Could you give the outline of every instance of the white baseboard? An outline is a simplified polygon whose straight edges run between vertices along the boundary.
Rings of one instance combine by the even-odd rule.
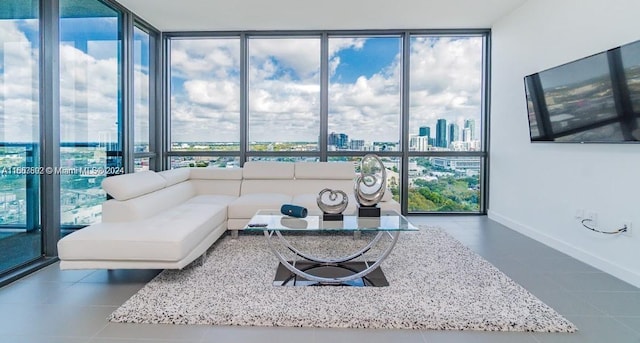
[[[550,236],[493,211],[489,210],[488,217],[493,220],[508,227],[509,228],[570,256],[616,277],[637,287],[640,287],[640,274],[625,268],[623,268],[609,261],[603,259],[584,250]]]

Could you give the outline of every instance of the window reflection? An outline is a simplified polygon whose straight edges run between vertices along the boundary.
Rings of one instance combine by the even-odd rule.
[[[61,191],[61,225],[86,225],[101,221],[101,203],[106,200],[106,195],[100,185],[102,179],[108,175],[115,174],[122,171],[122,149],[120,140],[122,104],[121,75],[119,71],[122,63],[120,53],[122,49],[121,28],[121,14],[97,0],[83,2],[81,7],[77,1],[69,0],[60,0],[61,15],[60,26],[60,165],[68,171],[60,175]]]
[[[37,258],[41,255],[41,244],[42,238],[39,222],[40,215],[39,198],[40,147],[39,142],[39,46],[38,5],[37,1],[5,0],[0,3],[0,13],[4,15],[0,21],[0,274],[16,266]]]

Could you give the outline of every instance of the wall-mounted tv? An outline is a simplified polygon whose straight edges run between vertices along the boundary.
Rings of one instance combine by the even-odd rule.
[[[640,143],[640,41],[628,44],[524,77],[529,123],[531,142],[601,143]]]

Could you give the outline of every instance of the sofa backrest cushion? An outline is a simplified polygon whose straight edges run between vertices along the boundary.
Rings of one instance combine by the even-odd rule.
[[[202,180],[242,180],[243,174],[243,170],[240,168],[212,168],[209,167],[205,168],[189,168],[190,172],[190,179],[193,180],[199,179]]]
[[[123,201],[159,190],[165,187],[167,182],[164,178],[153,171],[141,171],[141,172],[118,175],[105,178],[102,182],[102,188],[112,197],[117,200]]]
[[[180,183],[188,180],[190,176],[190,168],[176,168],[178,169],[173,169],[157,172],[157,174],[163,177],[166,181],[166,187]]]
[[[272,180],[279,179],[292,180],[294,177],[294,163],[288,162],[277,162],[249,161],[244,164],[243,169],[243,180]]]
[[[297,162],[295,165],[295,178],[294,187],[297,194],[318,194],[322,189],[327,188],[337,190],[341,190],[348,194],[353,194],[353,189],[354,179],[356,175],[354,164],[350,162]]]
[[[295,165],[295,186],[296,194],[315,193],[319,193],[322,189],[327,188],[343,191],[349,195],[354,195],[355,180],[359,174],[355,172],[355,165],[351,162],[297,162]],[[388,188],[381,201],[388,201],[392,200],[392,193]]]
[[[200,195],[218,194],[220,195],[239,196],[242,179],[242,169],[238,168],[208,168],[191,168],[190,183],[192,183],[197,194]]]
[[[353,194],[354,181],[350,180],[307,180],[303,179],[301,180],[295,179],[294,184],[295,193],[294,195],[311,193],[316,195],[322,190],[326,188],[343,191],[347,194]]]
[[[134,198],[123,201],[112,199],[107,201],[102,204],[102,222],[117,222],[139,220],[147,218],[183,203],[196,195],[194,187],[190,181],[183,182]]]
[[[294,172],[294,163],[288,162],[277,162],[249,161],[244,164],[243,169],[243,179],[241,189],[241,195],[261,193],[275,193],[292,195],[296,193],[293,186]]]

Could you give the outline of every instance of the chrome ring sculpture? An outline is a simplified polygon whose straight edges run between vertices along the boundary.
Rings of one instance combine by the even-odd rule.
[[[374,206],[381,201],[386,190],[386,170],[382,161],[376,154],[367,154],[362,159],[360,163],[360,174],[357,178],[354,187],[354,191],[357,202],[362,206]]]
[[[348,204],[348,197],[346,193],[340,190],[334,190],[326,188],[319,192],[317,199],[317,204],[320,209],[325,213],[330,214],[341,214],[346,208]],[[328,197],[324,195],[328,193]],[[338,195],[341,195],[339,200]],[[330,202],[325,202],[327,200]]]

